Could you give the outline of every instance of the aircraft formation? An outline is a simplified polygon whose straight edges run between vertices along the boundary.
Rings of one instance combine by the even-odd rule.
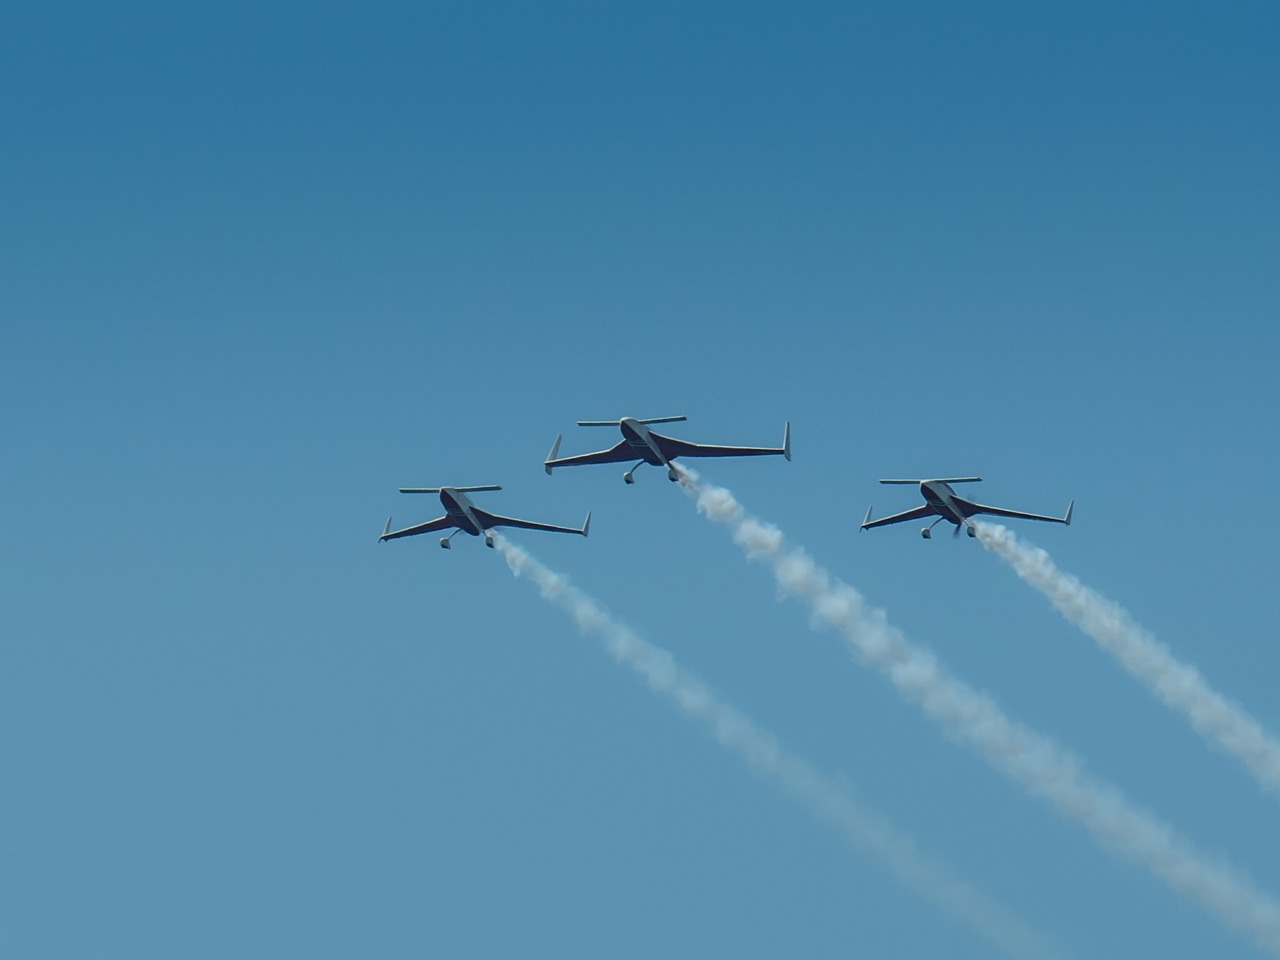
[[[557,435],[543,466],[549,476],[555,468],[636,461],[622,476],[627,484],[635,483],[634,470],[646,464],[666,468],[669,481],[679,481],[679,473],[673,462],[678,458],[780,455],[791,461],[790,422],[786,422],[781,446],[774,448],[699,444],[673,438],[649,429],[654,424],[686,421],[685,415],[644,419],[628,417],[609,421],[578,421],[578,427],[619,427],[623,440],[605,450],[565,457],[557,457],[564,435]],[[451,548],[451,538],[460,532],[484,537],[487,547],[494,548],[493,528],[511,527],[588,536],[591,515],[589,510],[580,528],[507,517],[482,510],[471,501],[469,493],[502,490],[500,485],[400,488],[401,494],[437,493],[446,514],[436,519],[393,531],[389,516],[378,542],[455,528],[453,532],[439,541],[442,548]],[[972,517],[986,515],[1070,524],[1074,507],[1073,500],[1062,518],[982,505],[959,496],[950,484],[980,482],[980,477],[932,479],[881,479],[881,484],[916,484],[925,501],[923,505],[872,521],[870,506],[861,525],[861,530],[933,517],[933,522],[921,530],[922,537],[930,540],[932,528],[945,519],[954,525],[954,536],[964,527],[971,538],[977,536]]]
[[[1216,857],[1203,854],[1159,817],[1128,803],[1119,789],[1085,770],[1070,751],[1007,714],[992,698],[948,671],[929,650],[917,646],[849,586],[785,540],[780,530],[749,515],[726,488],[700,486],[672,463],[680,457],[781,455],[791,460],[789,422],[780,447],[739,447],[696,444],[657,434],[649,425],[686,419],[667,417],[649,420],[583,421],[582,426],[618,426],[623,440],[606,450],[560,458],[558,436],[543,464],[548,475],[557,467],[633,461],[623,477],[629,485],[642,464],[665,467],[670,480],[683,481],[708,519],[728,526],[747,557],[770,565],[781,596],[792,596],[809,606],[812,625],[833,627],[861,661],[885,674],[903,696],[1019,786],[1087,829],[1102,846],[1122,855],[1235,928],[1249,932],[1280,956],[1277,902]],[[997,554],[1165,703],[1184,714],[1204,738],[1238,758],[1264,787],[1280,785],[1280,743],[1243,709],[1209,687],[1193,667],[1182,662],[1119,608],[1055,567],[1045,551],[1025,545],[1007,528],[974,524],[981,515],[1070,525],[1074,500],[1060,517],[984,505],[958,495],[953,485],[980,482],[979,476],[880,480],[886,485],[916,484],[924,503],[875,520],[869,507],[861,530],[925,519],[924,538],[944,519]],[[636,671],[651,688],[715,731],[717,740],[855,836],[873,831],[875,842],[855,845],[883,851],[896,840],[881,820],[869,828],[841,791],[800,759],[783,754],[777,742],[679,668],[673,657],[612,619],[594,600],[511,542],[497,541],[491,530],[503,526],[588,535],[590,512],[580,528],[500,516],[477,508],[467,494],[501,489],[493,486],[402,488],[403,493],[438,493],[446,514],[437,519],[392,532],[389,518],[379,541],[454,528],[441,546],[462,530],[500,549],[513,574],[535,581],[545,598],[573,614],[583,632],[595,634],[616,658]],[[957,885],[949,873],[941,883],[921,877],[922,863],[911,845],[909,870],[902,870],[897,853],[882,854],[894,870],[957,916],[969,916],[974,891],[966,889],[960,906],[950,898]],[[997,932],[999,944],[1010,942],[1003,922]],[[991,926],[983,920],[976,929],[991,934]],[[1172,692],[1167,680],[1181,678]]]

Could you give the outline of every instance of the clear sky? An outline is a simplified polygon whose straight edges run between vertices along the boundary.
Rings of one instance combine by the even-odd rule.
[[[993,947],[932,907],[638,682],[475,538],[375,541],[388,513],[405,525],[439,515],[435,498],[398,496],[400,485],[504,484],[476,501],[499,512],[570,525],[594,510],[589,539],[515,531],[511,536],[954,870],[1079,957],[1249,958],[1266,954],[994,772],[849,655],[658,471],[599,466],[544,475],[540,463],[558,432],[569,455],[616,442],[574,420],[687,414],[669,433],[704,443],[775,444],[789,419],[795,458],[703,462],[701,471],[867,596],[920,646],[1197,843],[1280,897],[1280,802],[1170,713],[975,540],[920,539],[916,524],[858,533],[861,516],[912,507],[917,494],[877,477],[981,475],[980,500],[1042,513],[1077,505],[1072,527],[1020,524],[1018,532],[1117,603],[1273,731],[1280,729],[1275,532],[1267,495],[1279,471],[1280,15],[1273,4],[288,4],[46,4],[0,13],[0,769],[0,952],[12,957],[989,957]]]

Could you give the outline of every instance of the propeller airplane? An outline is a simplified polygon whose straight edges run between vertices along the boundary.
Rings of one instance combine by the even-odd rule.
[[[440,540],[440,546],[449,550],[451,538],[461,531],[473,536],[483,535],[487,546],[494,548],[492,528],[505,526],[555,532],[573,533],[587,537],[591,515],[589,511],[581,528],[559,526],[501,516],[487,512],[475,506],[466,494],[474,492],[502,490],[500,485],[423,488],[400,488],[400,492],[409,494],[438,493],[447,514],[441,518],[392,532],[390,516],[378,542],[433,532],[455,527],[454,532]]]
[[[644,464],[666,467],[670,481],[678,481],[678,473],[672,462],[678,457],[714,457],[782,455],[790,462],[790,424],[786,423],[782,445],[778,448],[701,445],[669,437],[651,430],[649,425],[687,420],[683,415],[648,419],[626,417],[612,421],[578,421],[579,426],[612,426],[620,428],[623,439],[613,447],[595,452],[557,459],[563,436],[558,435],[544,464],[548,476],[557,467],[620,462],[640,458],[624,475],[624,482],[634,484],[634,470]]]
[[[937,517],[932,524],[922,529],[921,536],[930,540],[932,527],[944,519],[955,525],[953,535],[958,536],[962,525],[970,537],[977,536],[972,517],[976,515],[986,515],[1070,524],[1074,506],[1072,500],[1064,517],[1046,516],[982,505],[958,496],[950,484],[981,482],[979,476],[923,480],[907,479],[881,479],[881,484],[917,484],[925,501],[924,505],[893,515],[875,520],[871,520],[872,508],[868,508],[867,514],[861,525],[862,530],[903,522]]]

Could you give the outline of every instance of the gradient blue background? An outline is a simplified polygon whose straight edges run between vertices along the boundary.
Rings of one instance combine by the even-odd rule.
[[[398,485],[503,483],[480,502],[499,512],[568,524],[595,510],[591,538],[512,535],[917,839],[1083,957],[1254,957],[1252,946],[1022,793],[940,732],[822,632],[654,469],[626,488],[616,466],[543,475],[540,463],[557,431],[572,454],[615,442],[574,419],[688,414],[672,434],[705,443],[774,444],[790,418],[795,456],[703,466],[971,682],[1273,892],[1280,891],[1279,808],[1233,763],[1211,750],[973,540],[922,542],[914,525],[858,534],[869,501],[883,514],[917,502],[876,477],[981,474],[981,500],[1043,513],[1078,502],[1073,527],[1019,526],[1067,569],[1120,603],[1273,730],[1279,729],[1275,518],[1280,286],[1280,16],[1273,4],[365,4],[48,4],[0,14],[0,493],[0,949],[10,957],[987,957],[991,947],[929,908],[633,680],[476,540],[373,542],[388,512],[403,524],[439,515],[434,498],[400,498]]]

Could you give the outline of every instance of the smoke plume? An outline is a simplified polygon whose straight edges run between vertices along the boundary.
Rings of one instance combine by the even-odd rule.
[[[834,627],[849,644],[856,658],[885,674],[905,700],[918,706],[950,735],[972,747],[994,767],[1027,791],[1046,800],[1062,815],[1083,825],[1101,845],[1146,868],[1152,875],[1195,902],[1230,927],[1251,934],[1258,945],[1280,957],[1280,904],[1237,870],[1198,851],[1165,822],[1131,803],[1118,789],[1088,773],[1078,759],[1046,737],[1007,716],[993,700],[952,675],[933,653],[914,644],[856,591],[815,563],[802,549],[789,547],[779,528],[751,517],[727,489],[698,483],[697,476],[685,470],[681,485],[695,498],[700,512],[729,528],[748,557],[769,566],[781,591],[804,602],[813,613],[814,623]]]
[[[1023,580],[1040,590],[1066,619],[1088,635],[1171,708],[1184,713],[1201,736],[1240,760],[1264,788],[1280,793],[1280,746],[1244,708],[1214,691],[1195,668],[1179,661],[1165,645],[1136,623],[1125,610],[1082,584],[1077,578],[1058,569],[1045,550],[1020,542],[1013,532],[1002,525],[978,523],[978,537],[982,544],[1005,560]]]
[[[652,690],[674,703],[681,711],[704,726],[721,746],[741,757],[756,772],[775,781],[784,791],[807,806],[812,812],[838,829],[854,849],[877,858],[906,886],[1013,957],[1041,960],[1065,956],[1056,946],[998,902],[955,877],[950,870],[919,852],[912,841],[881,817],[862,808],[846,792],[804,760],[787,752],[776,739],[715,695],[705,684],[679,666],[670,653],[648,642],[612,618],[602,606],[508,540],[498,535],[494,540],[514,575],[533,580],[542,596],[570,614],[582,631],[599,639],[615,660],[636,672]]]

